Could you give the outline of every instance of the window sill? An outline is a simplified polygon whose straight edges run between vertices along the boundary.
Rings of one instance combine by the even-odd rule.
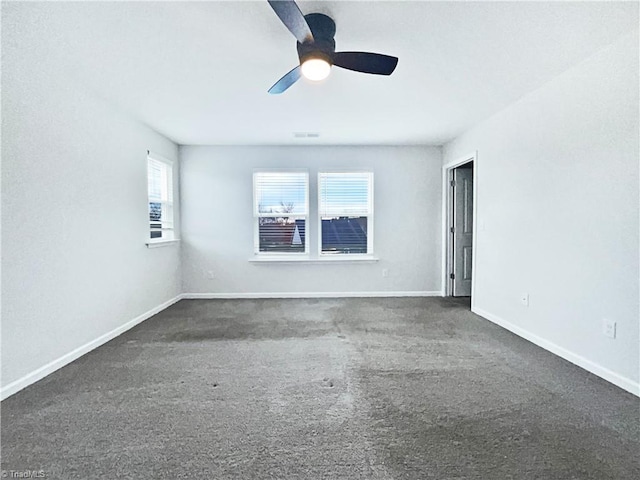
[[[249,263],[293,263],[316,264],[347,263],[375,263],[379,261],[379,258],[371,255],[351,255],[345,254],[338,256],[316,257],[302,256],[293,258],[291,257],[265,255],[253,257],[249,259]]]
[[[167,240],[147,241],[146,244],[147,248],[157,248],[170,246],[176,244],[177,244],[181,241],[178,239],[170,239],[172,240]]]

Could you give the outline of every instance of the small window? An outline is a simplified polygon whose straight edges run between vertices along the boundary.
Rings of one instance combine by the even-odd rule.
[[[304,254],[308,252],[307,224],[308,220],[308,172],[292,171],[283,172],[255,172],[253,177],[254,183],[254,203],[255,253],[260,254],[272,253],[277,254]]]
[[[151,241],[174,240],[174,218],[172,162],[157,156],[149,154],[147,158],[148,192],[149,218],[149,237]]]
[[[319,173],[319,206],[321,249],[321,254],[373,254],[373,172],[350,172],[348,173]]]

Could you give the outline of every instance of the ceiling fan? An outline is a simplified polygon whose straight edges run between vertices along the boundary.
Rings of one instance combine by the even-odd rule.
[[[297,40],[297,48],[300,64],[285,75],[267,91],[271,94],[281,94],[303,76],[314,81],[322,80],[328,76],[332,65],[359,72],[380,75],[390,75],[395,69],[398,61],[397,57],[374,53],[362,52],[335,52],[335,42],[334,37],[336,30],[335,22],[326,15],[318,13],[303,15],[294,0],[268,0],[268,2],[282,22]]]

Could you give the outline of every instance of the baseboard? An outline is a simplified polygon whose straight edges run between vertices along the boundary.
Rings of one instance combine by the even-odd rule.
[[[181,296],[185,299],[256,299],[279,298],[351,298],[374,297],[421,297],[442,296],[442,291],[366,291],[364,292],[254,292],[248,293],[244,292],[240,293],[186,293]]]
[[[3,400],[61,368],[87,353],[104,344],[147,319],[167,308],[183,298],[181,294],[174,298],[150,310],[109,332],[81,346],[51,362],[20,378],[8,384],[0,389],[0,400]]]
[[[637,396],[640,396],[640,383],[636,382],[581,356],[505,320],[495,315],[474,306],[471,310],[478,315],[504,328],[521,337],[554,354],[627,391]]]

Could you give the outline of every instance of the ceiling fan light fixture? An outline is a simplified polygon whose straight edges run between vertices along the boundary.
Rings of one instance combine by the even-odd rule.
[[[309,58],[302,63],[301,67],[302,75],[306,78],[312,81],[320,81],[326,79],[330,73],[331,65],[327,61],[321,58]]]

